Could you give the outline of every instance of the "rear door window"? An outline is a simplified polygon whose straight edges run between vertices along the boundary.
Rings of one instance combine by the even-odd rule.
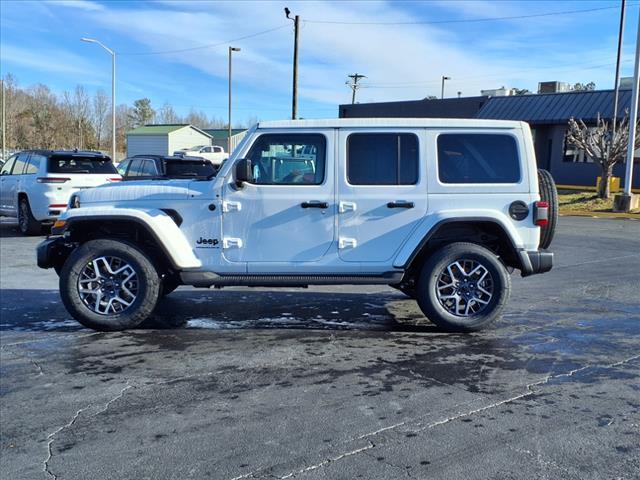
[[[521,180],[520,161],[516,140],[513,136],[502,134],[472,134],[453,133],[439,135],[437,140],[438,150],[438,173],[441,183],[461,184],[494,183],[517,183]]]
[[[12,175],[19,175],[24,173],[25,168],[27,164],[29,154],[27,153],[19,153],[14,165],[12,172]]]
[[[349,135],[347,142],[347,177],[350,185],[412,185],[418,183],[419,156],[418,141],[416,134],[402,133],[359,133]]]
[[[26,174],[37,174],[42,160],[47,158],[43,156],[38,154],[31,154],[28,163],[24,172]]]
[[[71,174],[117,174],[117,170],[110,159],[102,157],[95,157],[76,155],[54,155],[49,158],[48,165],[48,170],[50,173]]]
[[[155,163],[153,160],[148,159],[144,161],[142,165],[141,176],[148,177],[153,177],[158,176],[158,174]]]

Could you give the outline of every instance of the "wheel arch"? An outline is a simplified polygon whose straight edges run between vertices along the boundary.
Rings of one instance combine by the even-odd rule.
[[[161,211],[155,211],[150,214],[140,211],[135,215],[115,213],[111,214],[97,214],[73,212],[65,217],[64,236],[71,242],[78,244],[97,238],[113,238],[128,241],[142,250],[156,261],[166,270],[175,271],[200,267],[202,263],[194,254],[188,242],[172,217]],[[149,217],[149,221],[144,217]]]
[[[449,243],[458,242],[469,242],[483,246],[494,252],[506,266],[522,270],[527,267],[523,263],[521,253],[522,249],[518,248],[509,232],[501,222],[494,218],[488,217],[469,217],[467,218],[446,218],[438,221],[419,242],[402,266],[409,273],[414,272],[423,263],[430,253]]]

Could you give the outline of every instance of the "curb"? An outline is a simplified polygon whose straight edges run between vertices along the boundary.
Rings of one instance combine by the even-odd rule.
[[[559,214],[561,216],[567,216],[588,217],[597,218],[618,219],[635,220],[640,221],[640,213],[629,213],[607,212],[600,212],[578,211],[572,211],[564,212],[560,211]]]

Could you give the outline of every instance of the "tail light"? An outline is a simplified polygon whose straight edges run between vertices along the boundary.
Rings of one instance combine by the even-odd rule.
[[[49,208],[66,208],[67,206],[67,204],[51,204],[50,203]]]
[[[548,225],[549,221],[549,206],[548,202],[544,201],[538,201],[534,203],[535,210],[534,211],[534,221],[535,225],[540,226],[544,226]]]
[[[62,177],[38,177],[37,180],[38,183],[46,183],[59,184],[64,183],[71,180],[70,178]]]
[[[110,182],[118,182],[122,180],[122,178],[120,177],[115,177],[111,178],[108,178],[107,181]]]

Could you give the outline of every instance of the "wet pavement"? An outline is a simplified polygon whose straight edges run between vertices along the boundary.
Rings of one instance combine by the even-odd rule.
[[[633,479],[640,470],[640,221],[562,217],[553,249],[557,254],[557,267],[549,274],[523,279],[513,275],[513,294],[505,316],[491,329],[471,335],[446,335],[422,319],[414,301],[387,287],[337,287],[277,290],[236,288],[211,291],[181,288],[162,301],[155,316],[139,330],[122,333],[96,333],[79,326],[60,305],[55,272],[36,269],[33,249],[40,239],[20,237],[4,218],[0,226],[0,477],[8,479],[204,479],[282,478],[381,479],[409,478],[476,479],[496,478]]]

